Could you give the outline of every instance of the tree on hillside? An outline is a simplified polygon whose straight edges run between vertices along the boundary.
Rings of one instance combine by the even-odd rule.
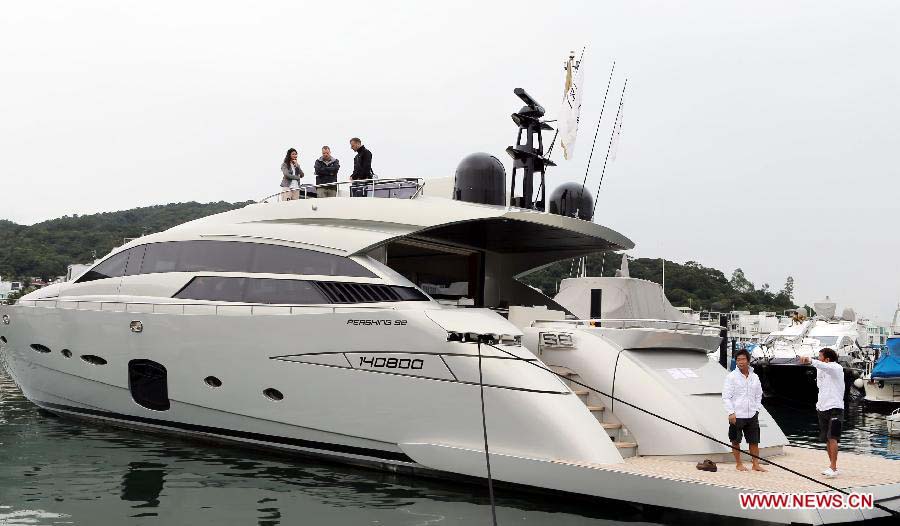
[[[754,285],[746,277],[743,270],[740,268],[736,268],[732,274],[730,282],[733,289],[741,293],[746,293],[754,290]]]
[[[787,276],[785,284],[783,289],[781,292],[784,296],[790,300],[793,300],[794,294],[793,296],[794,286],[794,278],[791,276]]]

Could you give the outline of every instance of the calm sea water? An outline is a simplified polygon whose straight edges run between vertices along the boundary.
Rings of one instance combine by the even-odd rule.
[[[490,511],[484,487],[387,474],[377,471],[285,457],[76,422],[47,415],[28,402],[0,368],[0,525],[202,525],[245,524],[262,526],[293,525],[426,525],[490,524]],[[498,521],[504,525],[660,524],[694,524],[697,518],[608,501],[585,502],[497,488]],[[844,443],[847,448],[900,459],[900,442],[861,431],[861,427],[884,431],[883,413],[871,412],[853,404],[848,420],[851,429]],[[815,420],[810,410],[781,405],[769,407],[795,444],[814,446]]]

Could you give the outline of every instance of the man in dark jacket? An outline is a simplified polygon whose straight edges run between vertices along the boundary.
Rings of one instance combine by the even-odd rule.
[[[330,147],[326,145],[322,147],[322,156],[315,161],[314,166],[314,170],[316,177],[316,185],[333,184],[337,182],[337,175],[340,168],[338,159],[332,157]],[[336,186],[317,187],[317,197],[335,197],[337,192]]]
[[[374,173],[372,170],[372,153],[362,144],[361,139],[355,137],[350,140],[350,146],[356,153],[354,160],[354,170],[350,177],[352,181],[374,179]],[[364,188],[351,188],[351,195],[364,195]]]

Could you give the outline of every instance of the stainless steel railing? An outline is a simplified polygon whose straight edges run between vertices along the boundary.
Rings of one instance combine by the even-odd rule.
[[[666,330],[674,332],[689,332],[705,336],[709,330],[709,335],[718,336],[724,327],[716,325],[711,325],[694,322],[685,321],[654,319],[590,319],[588,320],[536,320],[532,325],[536,327],[558,324],[566,324],[588,328],[633,329],[647,329]]]
[[[322,184],[305,184],[296,189],[284,188],[277,193],[258,200],[257,203],[267,203],[281,201],[314,198],[318,197],[319,190],[332,189],[340,196],[343,189],[348,189],[347,195],[357,197],[380,197],[413,199],[420,195],[425,183],[422,178],[398,178],[394,179],[373,179],[346,181]]]

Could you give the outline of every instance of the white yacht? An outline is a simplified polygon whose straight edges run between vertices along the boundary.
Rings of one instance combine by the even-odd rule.
[[[845,367],[845,378],[848,389],[863,373],[866,359],[861,342],[866,341],[865,327],[859,323],[852,308],[844,309],[840,317],[835,316],[836,303],[827,298],[814,304],[816,316],[771,333],[763,343],[752,350],[753,367],[761,377],[767,394],[782,396],[793,400],[814,401],[817,395],[815,368],[799,364],[799,357],[817,358],[820,348],[830,348],[836,351],[840,363]]]
[[[867,459],[868,465],[895,475],[849,477],[834,484],[849,492],[863,486],[888,507],[865,510],[753,509],[739,506],[739,494],[750,491],[826,491],[819,483],[782,472],[749,476],[696,470],[697,459],[728,460],[727,426],[720,399],[725,370],[705,356],[720,341],[715,329],[677,320],[653,319],[651,309],[624,315],[614,306],[628,298],[600,279],[565,286],[555,302],[514,277],[556,260],[634,247],[627,237],[589,220],[582,203],[562,191],[543,213],[544,199],[533,203],[531,177],[546,165],[540,141],[542,108],[517,90],[527,106],[512,116],[521,129],[518,144],[508,150],[515,160],[510,194],[506,195],[503,164],[485,153],[467,157],[452,180],[373,181],[339,186],[338,197],[257,203],[130,241],[71,282],[58,283],[29,294],[13,306],[0,306],[0,361],[28,399],[49,412],[116,425],[320,456],[394,471],[479,480],[486,478],[529,487],[705,513],[785,523],[841,522],[886,515],[900,505],[900,470],[896,461]],[[785,436],[767,413],[762,415],[764,457],[818,477],[813,451],[789,447]],[[654,292],[634,279],[628,287],[640,297]],[[525,171],[517,197],[516,173]]]

